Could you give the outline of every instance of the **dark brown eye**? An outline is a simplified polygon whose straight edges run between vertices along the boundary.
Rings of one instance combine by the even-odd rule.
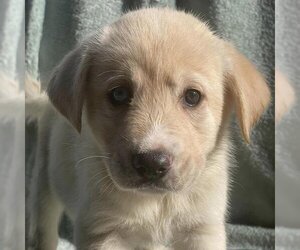
[[[199,104],[201,100],[202,96],[200,92],[197,90],[193,89],[190,89],[186,90],[186,91],[184,95],[184,100],[185,104],[191,107],[193,107]]]
[[[129,104],[132,98],[130,89],[128,87],[120,86],[121,87],[117,87],[111,90],[109,94],[110,101],[115,105],[120,105]]]

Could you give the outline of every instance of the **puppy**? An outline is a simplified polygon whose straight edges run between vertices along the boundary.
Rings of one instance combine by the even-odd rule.
[[[77,249],[106,250],[156,250],[160,249],[189,250],[226,250],[225,222],[230,144],[228,126],[231,111],[235,108],[244,139],[249,142],[251,129],[269,104],[270,92],[262,76],[249,61],[229,44],[219,38],[203,23],[189,14],[168,9],[144,9],[127,13],[116,22],[91,36],[67,55],[56,69],[47,90],[52,105],[48,105],[39,123],[39,142],[31,194],[31,238],[36,238],[35,248],[46,250],[55,249],[57,244],[59,219],[64,210],[74,222],[74,243]]]

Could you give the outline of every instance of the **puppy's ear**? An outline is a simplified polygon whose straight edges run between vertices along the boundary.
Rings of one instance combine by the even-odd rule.
[[[228,43],[226,43],[225,46],[229,64],[229,70],[227,71],[226,78],[227,89],[230,91],[230,95],[233,96],[234,100],[237,117],[239,122],[244,139],[248,144],[250,141],[250,133],[252,128],[266,109],[270,101],[270,90],[263,77],[249,60]]]
[[[87,79],[87,74],[88,66],[87,58],[83,44],[66,55],[62,61],[58,66],[54,72],[49,83],[47,91],[50,100],[55,107],[62,115],[66,117],[75,128],[80,134],[81,128],[81,121],[82,111],[85,94],[85,87]]]

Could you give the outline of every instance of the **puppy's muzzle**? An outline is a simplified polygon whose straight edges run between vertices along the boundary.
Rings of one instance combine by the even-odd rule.
[[[161,151],[149,151],[149,152],[133,154],[132,161],[132,165],[138,174],[140,176],[146,180],[153,181],[160,179],[165,176],[170,169],[171,168],[172,160],[172,156],[169,154],[165,152]]]

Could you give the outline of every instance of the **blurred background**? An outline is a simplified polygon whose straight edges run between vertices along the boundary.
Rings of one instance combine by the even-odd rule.
[[[281,74],[281,82],[289,82],[292,87],[295,98],[286,94],[286,85],[276,92],[283,94],[278,98],[288,96],[282,117],[275,126],[274,117],[274,100],[264,118],[253,131],[251,145],[246,145],[241,140],[237,124],[232,123],[235,152],[235,162],[232,172],[233,183],[230,198],[230,210],[227,229],[229,249],[274,249],[276,240],[276,249],[300,249],[300,178],[299,155],[300,134],[298,130],[300,123],[297,97],[299,89],[300,41],[299,29],[300,17],[300,3],[296,0],[266,0],[262,1],[256,0],[121,0],[108,1],[98,0],[0,0],[0,226],[0,249],[24,249],[25,233],[25,174],[27,187],[29,186],[36,145],[36,124],[25,123],[24,81],[26,73],[34,79],[41,80],[42,86],[46,87],[52,69],[73,46],[89,33],[114,21],[124,13],[133,9],[152,6],[176,8],[192,12],[205,21],[223,38],[231,42],[252,61],[265,76],[274,95],[275,89],[275,70]],[[67,241],[71,240],[72,226],[65,217],[60,230],[61,238],[59,249],[73,249]],[[276,78],[276,88],[280,77]]]
[[[284,1],[276,0],[276,35],[275,39],[276,63],[276,67],[280,74],[276,79],[276,104],[279,108],[281,105],[286,106],[290,106],[289,112],[285,114],[276,126],[276,179],[275,183],[276,197],[276,245],[278,249],[300,249],[300,130],[300,95],[300,34],[300,2],[296,0],[288,0]],[[289,93],[288,86],[283,82],[289,82],[293,89],[293,94]],[[282,101],[282,97],[287,99]]]
[[[25,12],[25,4],[24,0],[0,0],[0,250],[24,249],[25,239],[25,172],[25,101],[23,92],[24,80],[25,58],[25,20],[24,16]]]

